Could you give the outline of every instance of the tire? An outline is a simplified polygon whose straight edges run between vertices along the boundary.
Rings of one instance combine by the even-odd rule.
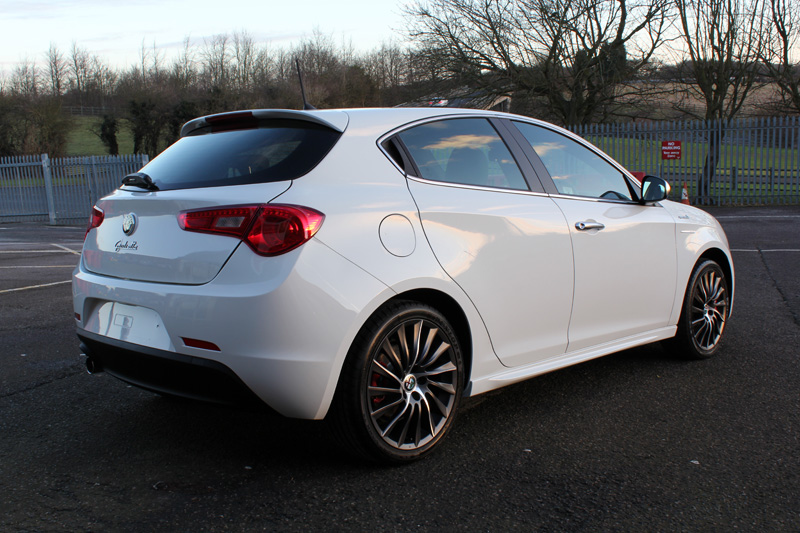
[[[400,301],[389,304],[370,318],[356,338],[345,363],[331,410],[330,422],[334,433],[347,450],[368,458],[389,463],[405,463],[424,457],[439,445],[452,425],[463,393],[465,374],[462,354],[456,335],[446,319],[435,308],[415,302]]]
[[[691,359],[703,359],[711,357],[718,349],[730,311],[730,294],[728,281],[719,265],[711,260],[705,260],[697,265],[691,276],[685,295],[676,337],[668,344],[681,357]]]

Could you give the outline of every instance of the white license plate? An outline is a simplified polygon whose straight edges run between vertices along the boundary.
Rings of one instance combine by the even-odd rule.
[[[171,342],[163,322],[157,312],[148,308],[123,304],[116,302],[105,302],[95,307],[85,325],[85,330],[104,336],[136,344],[164,350],[174,351],[174,347]]]

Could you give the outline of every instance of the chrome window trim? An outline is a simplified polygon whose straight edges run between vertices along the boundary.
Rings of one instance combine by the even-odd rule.
[[[406,178],[424,184],[466,189],[493,192],[498,192],[514,194],[519,194],[531,196],[548,197],[549,195],[545,193],[536,192],[528,190],[504,188],[498,187],[487,187],[449,182],[430,180],[408,174],[405,174]]]
[[[630,205],[643,205],[636,200],[628,200],[604,198],[600,198],[583,196],[560,194],[550,194],[549,197],[556,199],[581,200],[582,201],[599,202]]]
[[[499,112],[488,112],[480,110],[454,109],[452,113],[444,113],[440,115],[427,117],[411,121],[395,127],[388,132],[379,137],[377,141],[378,147],[387,139],[407,129],[431,122],[435,122],[445,120],[467,118],[482,118],[488,120],[492,118],[507,118],[507,115]]]

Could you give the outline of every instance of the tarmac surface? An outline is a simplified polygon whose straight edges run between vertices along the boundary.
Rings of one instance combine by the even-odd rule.
[[[559,371],[466,401],[451,434],[435,455],[411,465],[388,468],[354,462],[334,448],[324,423],[290,420],[266,413],[232,410],[199,403],[170,400],[126,385],[105,374],[90,376],[85,372],[75,336],[69,279],[83,240],[84,229],[25,225],[0,226],[0,531],[410,531],[607,530],[800,531],[800,246],[800,207],[710,208],[725,227],[733,250],[737,278],[734,310],[719,354],[710,360],[689,362],[673,357],[659,345],[637,348]]]

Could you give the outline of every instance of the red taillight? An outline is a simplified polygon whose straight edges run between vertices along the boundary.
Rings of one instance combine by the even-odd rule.
[[[285,253],[298,247],[313,237],[320,227],[324,219],[324,215],[317,211],[306,207],[286,205],[268,205],[263,207],[246,237],[246,241],[255,252],[261,255],[272,256]]]
[[[316,210],[302,206],[282,204],[265,204],[267,205],[233,206],[205,210],[187,211],[179,214],[178,219],[181,228],[188,231],[227,235],[239,238],[248,244],[257,254],[265,256],[275,256],[291,251],[311,239],[319,229],[324,219],[324,215]]]
[[[104,219],[104,211],[96,206],[93,206],[92,210],[88,225],[85,233],[84,240],[91,229],[99,227],[102,223]]]
[[[208,210],[183,211],[179,214],[178,220],[181,230],[219,234],[226,234],[241,238],[250,226],[255,215],[261,206],[235,206]]]

